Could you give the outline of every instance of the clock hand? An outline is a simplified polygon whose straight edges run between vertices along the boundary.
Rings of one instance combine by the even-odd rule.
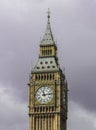
[[[48,94],[44,94],[47,95],[52,95],[52,93],[46,93]]]
[[[43,92],[42,96],[46,96],[45,95],[44,91],[41,92]]]

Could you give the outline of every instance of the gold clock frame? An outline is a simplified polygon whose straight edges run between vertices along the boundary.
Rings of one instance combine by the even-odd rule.
[[[34,105],[37,106],[47,106],[45,105],[54,106],[55,104],[55,95],[54,86],[50,85],[44,85],[46,84],[36,87],[34,97]],[[36,93],[38,90],[39,89],[44,86],[45,86],[51,89],[53,93],[53,97],[52,97],[51,101],[50,101],[46,103],[42,103],[38,102],[38,101],[36,97]]]

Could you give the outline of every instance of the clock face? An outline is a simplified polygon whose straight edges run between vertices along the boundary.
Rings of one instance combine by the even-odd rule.
[[[42,87],[38,89],[36,93],[36,98],[38,101],[38,102],[43,104],[46,103],[50,102],[53,96],[53,94],[52,90],[48,87]]]

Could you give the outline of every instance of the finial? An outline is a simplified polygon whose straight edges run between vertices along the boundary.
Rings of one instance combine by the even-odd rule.
[[[50,11],[48,7],[48,13],[47,11],[48,15],[48,21],[50,18]]]

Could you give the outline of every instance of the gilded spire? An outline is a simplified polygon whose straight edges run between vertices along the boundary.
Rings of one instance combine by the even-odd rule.
[[[45,32],[43,39],[41,41],[41,45],[47,45],[54,44],[53,34],[52,34],[50,22],[50,12],[48,8],[48,14],[47,18],[48,18],[46,31]]]

